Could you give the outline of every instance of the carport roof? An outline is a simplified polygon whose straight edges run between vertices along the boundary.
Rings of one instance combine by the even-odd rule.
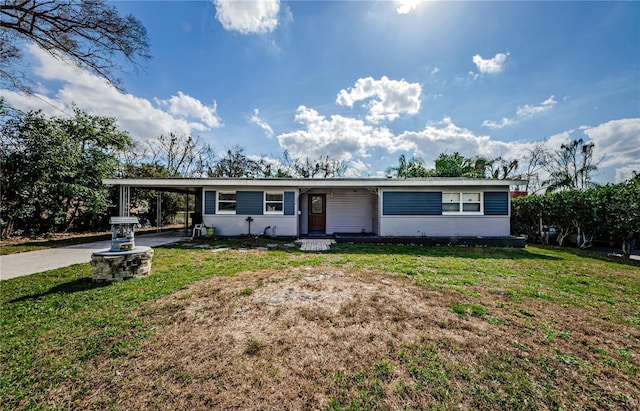
[[[436,177],[432,178],[332,178],[312,179],[290,178],[152,178],[126,179],[102,179],[103,184],[183,192],[195,192],[204,187],[214,186],[233,187],[257,187],[326,188],[367,188],[378,187],[383,188],[387,187],[424,188],[438,186],[477,187],[522,185],[527,184],[525,180],[472,179],[464,178],[451,178]]]

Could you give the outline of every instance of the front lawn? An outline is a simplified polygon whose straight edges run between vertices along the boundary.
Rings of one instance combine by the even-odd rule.
[[[151,277],[107,285],[91,283],[88,263],[0,282],[0,407],[7,409],[463,409],[639,409],[640,403],[640,266],[634,261],[612,260],[593,253],[533,245],[523,249],[508,249],[337,244],[330,252],[306,253],[290,248],[264,251],[225,249],[225,240],[216,240],[210,248],[156,247]]]

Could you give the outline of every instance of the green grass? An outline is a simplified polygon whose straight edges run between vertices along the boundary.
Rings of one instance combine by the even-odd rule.
[[[74,401],[88,395],[93,387],[86,371],[88,364],[95,361],[117,363],[122,359],[135,356],[142,342],[155,334],[158,299],[185,289],[196,281],[213,277],[230,277],[248,271],[269,270],[282,271],[290,267],[337,267],[351,273],[379,272],[401,277],[430,291],[451,293],[455,299],[448,309],[459,316],[458,322],[484,321],[487,327],[501,327],[515,335],[510,351],[476,358],[476,365],[456,364],[442,358],[442,353],[465,349],[453,343],[445,346],[428,341],[403,342],[390,347],[387,355],[357,369],[337,370],[332,375],[328,409],[386,409],[389,397],[403,398],[408,409],[419,409],[421,404],[442,404],[441,409],[453,408],[458,402],[474,409],[525,409],[556,408],[566,400],[562,397],[579,398],[580,392],[563,394],[555,391],[553,381],[569,369],[573,374],[587,375],[596,367],[616,369],[631,377],[638,376],[638,343],[631,336],[622,347],[597,346],[577,341],[572,330],[548,320],[540,322],[535,311],[540,304],[589,311],[610,322],[612,327],[640,332],[640,266],[634,262],[614,261],[592,253],[537,246],[517,249],[351,245],[338,245],[326,254],[302,253],[296,250],[279,250],[264,252],[257,258],[238,252],[220,252],[176,246],[155,249],[152,276],[108,285],[91,283],[88,263],[1,282],[0,294],[0,396],[2,409],[23,409],[74,408]],[[599,393],[586,394],[585,403],[596,408],[623,408],[640,398],[638,392],[631,391],[609,396]],[[537,357],[515,339],[533,336],[550,347],[550,353]],[[247,354],[258,356],[264,348],[262,341],[250,340],[246,347]],[[599,359],[594,364],[580,358],[582,348]],[[254,294],[254,285],[249,284],[238,293],[245,298]],[[211,246],[239,246],[232,240],[216,240]],[[66,403],[51,402],[62,389]],[[439,324],[444,330],[454,325],[443,321]],[[534,374],[542,374],[538,381],[531,380]]]

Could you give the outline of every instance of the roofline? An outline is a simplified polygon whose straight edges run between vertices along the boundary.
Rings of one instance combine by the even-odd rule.
[[[224,186],[228,187],[235,186],[246,187],[251,186],[274,187],[390,187],[420,187],[443,186],[501,186],[522,185],[526,184],[526,180],[479,179],[434,177],[432,178],[333,178],[313,179],[291,178],[159,178],[109,179],[103,179],[102,183],[106,185],[115,185],[146,188],[175,188],[184,189],[209,186]]]

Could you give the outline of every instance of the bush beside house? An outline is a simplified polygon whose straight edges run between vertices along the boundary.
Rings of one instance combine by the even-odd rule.
[[[554,236],[559,245],[565,245],[569,237],[575,234],[578,247],[587,248],[596,242],[621,246],[625,255],[629,255],[634,243],[640,235],[640,178],[636,177],[627,182],[583,190],[570,189],[548,194],[516,198],[512,200],[512,234],[526,234],[530,242],[548,243]]]

